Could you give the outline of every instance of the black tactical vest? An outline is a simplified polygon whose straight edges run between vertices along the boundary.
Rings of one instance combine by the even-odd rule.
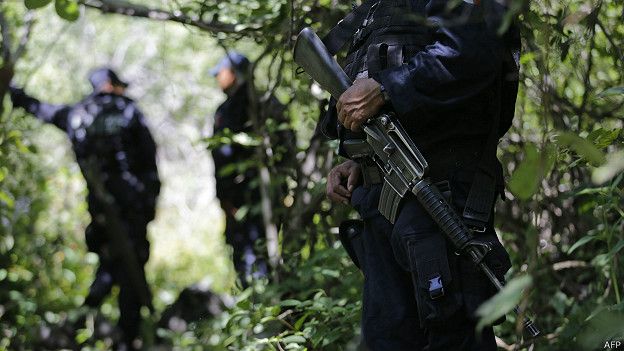
[[[134,114],[134,103],[128,98],[111,94],[96,94],[91,96],[74,106],[68,117],[70,136],[78,161],[86,160],[92,157],[98,160],[99,166],[102,172],[119,174],[131,170],[131,163],[143,162],[137,158],[142,156],[132,154],[135,148],[133,137],[129,132],[130,125]]]
[[[402,65],[418,52],[423,50],[429,39],[429,30],[426,25],[425,0],[378,0],[370,9],[367,16],[363,21],[360,28],[355,34],[344,65],[345,70],[352,79],[365,75],[369,77],[381,70]]]
[[[373,3],[358,30],[354,35],[343,65],[344,70],[351,79],[372,77],[376,72],[389,68],[401,66],[407,62],[427,45],[430,39],[430,29],[426,25],[425,5],[427,0],[380,0]],[[334,135],[342,140],[357,139],[363,139],[363,134],[350,131],[337,125],[337,120],[335,116],[328,116],[322,126],[325,134],[329,136]],[[338,130],[336,135],[332,130],[335,125]]]
[[[351,79],[372,77],[381,70],[400,66],[406,63],[432,41],[434,27],[427,23],[426,8],[427,0],[380,0],[375,2],[367,2],[362,6],[371,5],[367,14],[355,34],[343,66]],[[466,207],[478,214],[464,214],[466,218],[476,219],[477,224],[488,223],[490,206],[495,190],[501,193],[503,188],[502,171],[496,156],[496,147],[498,140],[510,127],[513,116],[518,84],[518,55],[520,43],[517,29],[513,24],[502,39],[506,47],[506,56],[503,63],[499,85],[493,85],[489,99],[484,99],[482,103],[491,104],[491,113],[490,130],[483,130],[483,145],[470,141],[471,148],[466,153],[472,155],[479,155],[480,160],[475,160],[479,169],[475,182],[483,185],[472,189]],[[483,19],[492,32],[496,32],[500,27],[506,9],[495,1],[483,1],[475,14]],[[352,132],[338,125],[336,116],[331,109],[322,124],[323,130],[327,136],[343,140],[364,138],[362,134]],[[446,157],[432,157],[432,159],[441,159]]]

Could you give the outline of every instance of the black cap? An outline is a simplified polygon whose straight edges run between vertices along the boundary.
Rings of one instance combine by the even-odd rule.
[[[234,51],[230,51],[223,57],[215,67],[211,68],[209,72],[211,76],[216,76],[222,69],[227,68],[232,68],[237,71],[242,73],[246,73],[250,63],[249,59],[241,53]]]
[[[114,85],[126,88],[129,84],[121,80],[115,72],[111,69],[107,67],[102,67],[92,70],[88,78],[94,90],[98,90],[104,83],[109,82]]]

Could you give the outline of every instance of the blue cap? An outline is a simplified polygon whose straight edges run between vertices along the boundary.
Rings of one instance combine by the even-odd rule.
[[[94,90],[100,89],[103,84],[109,81],[111,84],[124,87],[125,88],[129,84],[119,79],[118,75],[111,69],[107,67],[101,67],[91,71],[88,78]]]
[[[216,66],[212,68],[209,72],[212,76],[216,76],[221,70],[227,68],[231,68],[237,71],[242,72],[246,72],[250,62],[247,57],[239,53],[234,51],[229,51],[227,55],[222,58]]]

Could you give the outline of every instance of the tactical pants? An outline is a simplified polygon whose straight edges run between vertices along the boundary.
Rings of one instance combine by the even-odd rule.
[[[233,261],[234,267],[244,287],[247,287],[247,278],[252,277],[257,278],[266,276],[268,272],[268,266],[265,258],[265,254],[258,252],[257,241],[265,238],[265,233],[262,218],[258,216],[250,216],[240,221],[228,215],[226,218],[226,226],[225,231],[226,243],[232,246],[233,250]]]
[[[352,195],[352,204],[359,212],[365,224],[361,237],[352,239],[364,277],[362,328],[366,344],[372,351],[393,350],[459,351],[463,350],[496,351],[496,346],[492,327],[485,328],[479,338],[475,333],[476,320],[472,317],[476,308],[495,292],[493,288],[482,273],[468,261],[457,255],[450,249],[438,227],[413,196],[406,197],[394,226],[377,211],[381,189],[380,184],[368,188],[358,187]],[[499,279],[510,266],[509,258],[496,237],[492,226],[482,236],[495,244],[495,249],[488,259],[488,264],[493,265]],[[460,208],[464,205],[470,184],[454,178],[450,182],[453,193],[453,203]],[[444,296],[432,296],[430,279],[441,278]]]
[[[92,307],[99,307],[104,299],[108,295],[115,284],[119,285],[118,303],[120,314],[118,325],[123,333],[124,340],[128,345],[139,335],[141,319],[140,310],[142,306],[140,298],[135,290],[131,285],[126,274],[127,268],[117,260],[112,257],[108,233],[105,224],[98,220],[97,214],[92,213],[93,220],[86,229],[86,240],[89,251],[98,254],[100,260],[96,275],[85,303]],[[122,223],[125,227],[129,236],[131,245],[142,270],[149,257],[149,243],[146,237],[146,227],[148,223],[144,216],[134,214],[122,216]]]

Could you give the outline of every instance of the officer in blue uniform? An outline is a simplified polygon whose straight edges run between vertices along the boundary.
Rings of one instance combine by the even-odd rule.
[[[249,278],[266,276],[268,269],[265,256],[257,246],[259,240],[265,239],[265,233],[262,216],[258,205],[261,199],[257,181],[257,169],[250,167],[240,172],[237,167],[232,168],[233,165],[239,165],[254,159],[254,148],[233,143],[218,147],[211,152],[215,165],[216,187],[216,193],[226,217],[225,235],[226,241],[233,249],[233,263],[243,286],[247,286]],[[218,108],[214,116],[214,134],[216,135],[227,129],[232,133],[251,132],[252,128],[249,111],[250,105],[248,86],[246,77],[250,62],[245,56],[237,52],[231,51],[209,72],[215,77],[220,88],[226,94],[227,98]],[[237,218],[237,213],[243,206],[247,206],[249,212],[242,218]]]
[[[510,266],[509,257],[497,238],[493,226],[493,208],[496,197],[503,194],[502,168],[496,157],[497,142],[509,127],[513,117],[518,81],[517,59],[519,44],[518,32],[512,25],[502,37],[497,35],[505,10],[497,1],[391,0],[368,0],[358,8],[325,37],[324,42],[332,53],[336,53],[350,39],[351,43],[344,68],[355,82],[329,110],[323,122],[326,136],[342,141],[364,138],[360,129],[365,121],[383,110],[393,111],[430,164],[430,176],[449,196],[455,208],[473,229],[476,236],[493,244],[494,250],[488,255],[487,262],[501,280]],[[358,163],[348,160],[333,169],[328,176],[327,195],[333,201],[352,204],[362,217],[364,229],[359,236],[351,236],[358,256],[357,261],[365,276],[362,325],[365,342],[370,350],[445,350],[497,350],[492,327],[485,328],[480,335],[475,334],[475,309],[495,292],[486,277],[468,260],[455,254],[438,227],[414,197],[410,195],[403,199],[394,225],[378,211],[381,193],[380,174],[373,162]],[[340,153],[348,158],[348,153],[341,147]]]
[[[11,96],[14,106],[21,107],[44,122],[53,124],[68,135],[77,159],[83,173],[95,171],[87,168],[95,163],[98,177],[113,199],[142,272],[149,255],[149,244],[146,230],[147,224],[155,217],[155,207],[160,188],[160,184],[156,162],[156,145],[148,128],[144,117],[134,101],[124,95],[127,84],[119,79],[116,73],[108,68],[99,68],[91,72],[89,79],[94,92],[75,105],[56,105],[45,103],[27,95],[22,89],[11,88]],[[140,313],[141,303],[136,291],[129,285],[125,275],[126,268],[113,260],[110,253],[107,225],[104,218],[106,204],[96,194],[95,187],[86,176],[88,191],[88,207],[92,220],[86,230],[87,249],[99,255],[100,263],[88,295],[85,300],[85,304],[92,307],[98,307],[111,290],[114,283],[119,285],[119,304],[120,312],[119,327],[123,334],[125,346],[132,348],[134,339],[138,336],[141,319]]]

